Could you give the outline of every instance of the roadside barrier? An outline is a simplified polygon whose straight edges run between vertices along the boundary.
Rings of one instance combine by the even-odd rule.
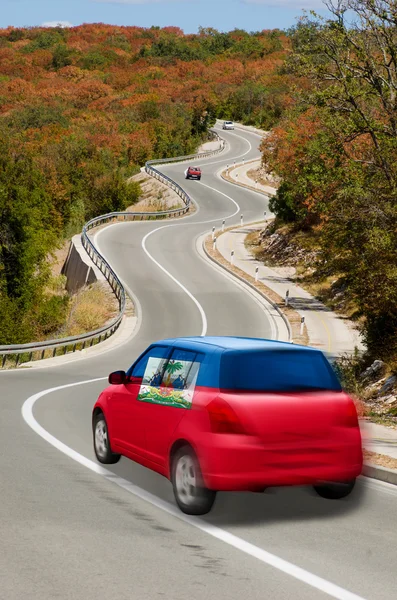
[[[180,185],[156,169],[154,165],[162,165],[214,156],[224,151],[226,143],[214,130],[209,130],[209,139],[219,141],[220,147],[215,150],[187,156],[174,158],[148,161],[145,165],[145,172],[175,191],[180,197],[185,205],[181,208],[157,212],[114,212],[91,219],[84,225],[81,235],[82,245],[92,261],[103,274],[119,303],[118,315],[106,325],[98,329],[81,335],[16,345],[0,345],[0,369],[10,366],[18,367],[24,363],[70,353],[98,344],[112,336],[118,329],[124,316],[126,304],[126,292],[122,283],[110,265],[94,245],[88,233],[92,229],[108,223],[121,221],[148,220],[178,217],[188,213],[192,202],[190,197]]]

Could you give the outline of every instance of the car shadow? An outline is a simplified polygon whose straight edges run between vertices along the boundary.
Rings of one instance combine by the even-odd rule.
[[[232,525],[268,524],[280,522],[315,520],[321,518],[335,518],[342,517],[358,509],[364,501],[367,490],[359,481],[349,497],[341,500],[327,500],[319,497],[311,487],[269,488],[263,493],[235,492],[218,492],[212,511],[207,515],[201,517],[208,523],[221,527],[226,527]],[[119,464],[107,467],[114,473],[128,480],[148,492],[167,502],[176,506],[171,483],[166,478],[127,459],[122,458]]]
[[[367,490],[362,484],[357,484],[350,496],[340,500],[327,500],[320,497],[311,487],[269,488],[262,494],[246,493],[218,493],[214,506],[210,514],[204,517],[207,522],[221,527],[232,525],[271,524],[293,521],[308,521],[320,519],[332,519],[345,516],[356,510],[363,504]]]

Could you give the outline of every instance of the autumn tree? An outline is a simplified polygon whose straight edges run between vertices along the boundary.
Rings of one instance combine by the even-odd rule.
[[[333,17],[324,20],[313,13],[302,20],[292,33],[294,51],[288,62],[288,71],[311,83],[307,92],[296,95],[296,106],[273,139],[266,142],[268,159],[270,163],[269,148],[272,142],[280,160],[273,159],[273,168],[283,176],[283,183],[273,205],[276,214],[304,225],[309,217],[315,215],[322,224],[323,259],[332,271],[344,274],[346,282],[365,320],[363,331],[371,354],[385,356],[397,354],[397,97],[397,2],[393,0],[331,0],[326,3]],[[314,110],[319,126],[309,138],[301,126]],[[288,167],[282,164],[288,146],[287,139],[292,145]]]

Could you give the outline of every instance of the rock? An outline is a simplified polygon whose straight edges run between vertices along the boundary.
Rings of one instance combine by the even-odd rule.
[[[379,381],[377,381],[369,385],[368,385],[366,389],[369,391],[373,391],[377,389],[384,383],[386,379],[384,378]]]
[[[390,396],[389,396],[384,399],[384,403],[389,406],[394,406],[392,405],[397,404],[397,396],[392,396],[394,395]]]
[[[395,375],[391,375],[393,376],[388,377],[380,390],[379,395],[385,394],[393,388],[397,382],[397,376]]]
[[[375,360],[372,365],[365,370],[360,376],[363,379],[367,378],[372,377],[378,374],[384,369],[385,365],[384,361],[379,360]]]

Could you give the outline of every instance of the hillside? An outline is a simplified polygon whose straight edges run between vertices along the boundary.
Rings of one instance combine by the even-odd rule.
[[[251,34],[238,30],[224,34],[211,29],[201,29],[198,35],[185,35],[177,28],[155,28],[117,27],[95,24],[66,29],[54,28],[0,29],[0,344],[20,343],[46,338],[62,326],[69,300],[65,295],[47,293],[54,286],[47,258],[63,241],[78,231],[87,218],[133,205],[140,195],[139,184],[126,182],[148,159],[192,153],[205,138],[207,130],[219,116],[269,128],[277,122],[289,102],[289,83],[295,77],[279,73],[289,49],[288,36],[278,31],[264,31]]]
[[[313,14],[302,20],[290,34],[292,52],[286,62],[284,71],[299,78],[301,92],[295,94],[293,103],[262,145],[264,166],[281,180],[276,197],[271,200],[270,206],[276,217],[276,225],[282,236],[285,226],[295,239],[317,249],[309,266],[318,288],[337,280],[337,294],[343,292],[346,312],[352,311],[361,328],[368,350],[366,362],[381,359],[388,363],[392,372],[397,370],[397,101],[396,93],[397,75],[395,3],[383,3],[382,10],[373,2],[350,2],[353,22],[335,1],[329,4],[333,14],[326,21]]]

